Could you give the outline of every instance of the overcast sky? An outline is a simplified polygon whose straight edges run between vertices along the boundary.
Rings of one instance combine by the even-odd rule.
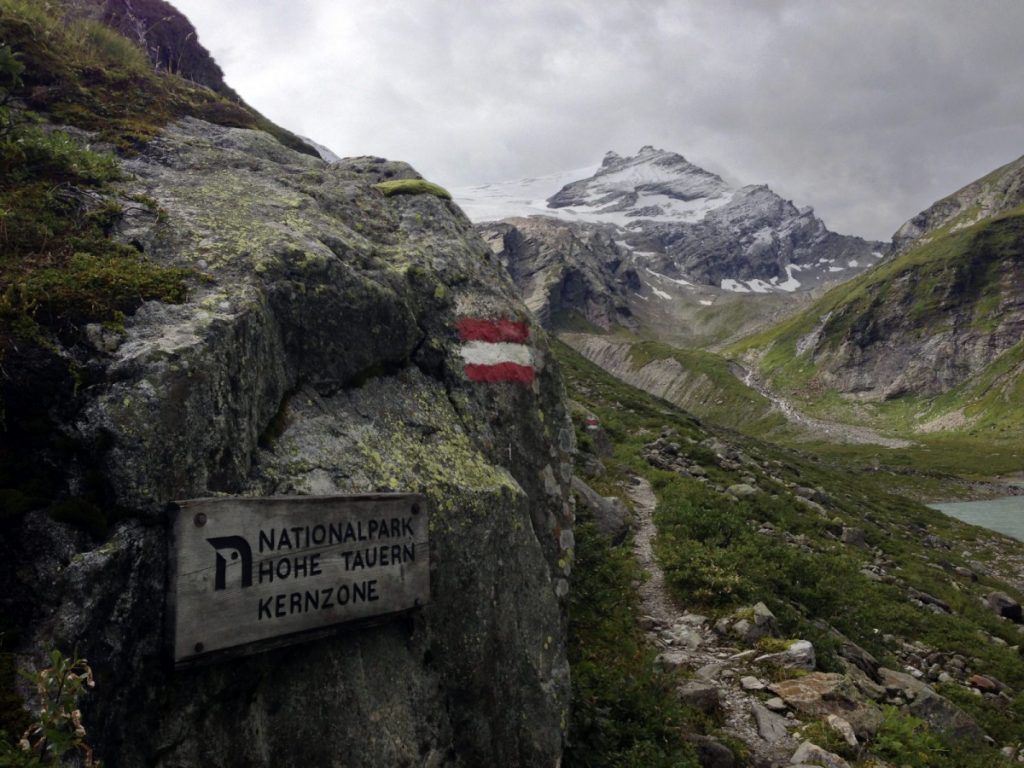
[[[607,149],[630,155],[646,143],[677,152],[736,183],[766,183],[799,205],[812,205],[832,230],[886,240],[903,221],[948,193],[1024,153],[1024,0],[518,0],[502,3],[465,0],[172,0],[190,19],[225,72],[226,80],[252,105],[283,126],[326,145],[341,156],[371,154],[408,161],[427,178],[449,187],[534,176],[597,164]]]

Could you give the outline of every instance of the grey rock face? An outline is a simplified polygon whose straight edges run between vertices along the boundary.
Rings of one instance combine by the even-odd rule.
[[[785,651],[763,655],[756,658],[755,662],[783,667],[803,669],[810,671],[815,668],[816,659],[813,645],[810,641],[802,640],[796,640]]]
[[[1020,604],[1010,596],[1003,592],[996,591],[986,595],[986,601],[989,607],[1001,616],[1010,620],[1016,623],[1022,623],[1022,609]]]
[[[791,758],[791,765],[813,765],[825,768],[850,768],[849,764],[845,759],[818,746],[809,741],[804,741]]]
[[[755,719],[756,726],[760,737],[771,743],[787,738],[788,732],[786,718],[772,712],[758,701],[751,701],[751,711]]]
[[[691,680],[682,685],[678,691],[680,701],[686,706],[691,707],[708,715],[715,716],[719,714],[721,709],[721,697],[719,685],[712,683],[696,680]]]
[[[970,716],[948,699],[935,692],[931,687],[907,674],[884,668],[880,668],[882,683],[888,690],[895,690],[909,700],[908,709],[911,714],[924,720],[937,730],[945,732],[957,738],[973,741],[982,741],[985,734]]]
[[[541,217],[533,217],[481,225],[478,230],[504,264],[528,306],[548,328],[571,320],[572,312],[597,327],[607,329],[615,325],[630,327],[633,323],[626,292],[639,288],[639,277],[627,261],[628,252],[615,243],[613,228],[565,223]]]
[[[122,339],[94,350],[79,417],[63,427],[80,449],[82,466],[68,468],[68,483],[85,472],[101,480],[124,521],[101,543],[37,515],[27,516],[4,538],[0,592],[35,599],[14,603],[22,629],[19,663],[24,667],[49,646],[77,647],[97,671],[97,693],[87,700],[86,726],[99,755],[115,765],[306,765],[553,766],[560,763],[569,690],[565,643],[565,600],[573,540],[570,499],[572,429],[543,332],[533,327],[529,341],[537,379],[530,385],[472,383],[464,375],[457,324],[464,316],[532,321],[500,265],[453,204],[428,194],[386,197],[371,185],[385,178],[414,178],[412,168],[372,157],[330,163],[287,150],[265,134],[188,120],[171,127],[126,164],[125,192],[155,198],[163,212],[132,211],[118,232],[161,263],[192,267],[204,274],[183,306],[147,305],[128,321]],[[431,503],[431,604],[405,618],[278,650],[185,671],[171,671],[164,643],[167,552],[165,506],[170,500],[221,494],[322,494],[389,490],[423,492]]]

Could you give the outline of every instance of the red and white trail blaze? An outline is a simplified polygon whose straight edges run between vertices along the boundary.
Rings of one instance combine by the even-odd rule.
[[[464,343],[461,349],[461,354],[465,362],[464,371],[471,381],[492,383],[505,382],[532,383],[535,377],[532,350],[526,343],[529,337],[529,326],[524,322],[505,320],[485,320],[467,317],[461,320],[458,328],[460,337]]]

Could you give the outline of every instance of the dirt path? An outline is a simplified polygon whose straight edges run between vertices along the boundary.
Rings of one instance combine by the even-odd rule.
[[[668,666],[683,667],[694,672],[694,680],[687,682],[681,690],[701,685],[717,687],[724,724],[721,730],[747,744],[763,760],[787,762],[797,742],[785,732],[787,720],[764,709],[755,695],[742,687],[741,679],[756,672],[747,666],[754,653],[729,646],[709,625],[708,619],[678,606],[668,593],[664,573],[654,556],[652,544],[657,534],[653,519],[657,499],[647,479],[634,477],[627,492],[634,505],[635,532],[633,552],[647,577],[639,587],[643,621],[652,644],[661,651],[659,661]]]
[[[636,477],[628,492],[634,506],[636,529],[634,540],[634,551],[637,561],[648,577],[639,588],[642,610],[644,614],[667,626],[673,625],[682,612],[675,607],[666,589],[664,573],[653,555],[653,539],[657,536],[652,516],[658,502],[649,482],[642,478]]]

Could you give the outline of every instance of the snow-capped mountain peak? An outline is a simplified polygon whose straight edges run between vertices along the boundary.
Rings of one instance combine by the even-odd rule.
[[[559,264],[563,238],[555,233],[569,231],[581,244],[573,258],[595,261],[583,271],[592,276],[607,269],[636,276],[628,287],[635,293],[650,279],[659,281],[641,301],[652,297],[667,301],[677,293],[687,294],[701,286],[731,293],[769,293],[805,290],[849,276],[876,262],[882,245],[830,232],[810,207],[799,208],[763,184],[734,187],[715,174],[692,163],[682,155],[647,145],[629,157],[608,151],[597,168],[503,183],[453,190],[453,196],[474,222],[545,217],[545,221],[510,223],[536,241],[554,237],[550,244],[532,255],[514,243],[502,247],[510,261],[542,259],[553,268]],[[512,272],[532,275],[535,263]],[[492,232],[505,238],[506,230],[499,227]],[[619,278],[608,275],[606,287]]]
[[[633,156],[624,158],[614,153],[608,153],[597,172],[590,177],[568,184],[548,199],[549,208],[570,210],[580,217],[590,214],[624,214],[616,218],[656,220],[697,221],[710,211],[727,203],[734,190],[719,177],[689,162],[681,155],[654,148],[648,145]]]
[[[682,222],[694,223],[701,220],[709,212],[727,203],[736,190],[717,175],[689,162],[683,156],[646,145],[635,155],[623,157],[611,150],[605,155],[600,166],[516,181],[454,189],[452,194],[473,221],[485,221],[533,215],[545,215],[569,221],[628,226],[639,221]]]

